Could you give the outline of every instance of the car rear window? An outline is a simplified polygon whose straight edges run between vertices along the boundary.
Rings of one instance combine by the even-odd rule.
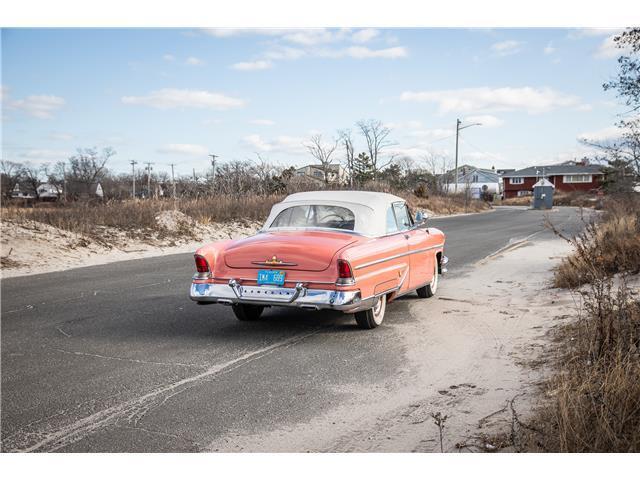
[[[353,231],[355,226],[355,217],[352,211],[344,207],[327,205],[301,205],[287,208],[278,214],[269,228],[285,228],[289,227],[296,228],[312,227],[348,230]]]

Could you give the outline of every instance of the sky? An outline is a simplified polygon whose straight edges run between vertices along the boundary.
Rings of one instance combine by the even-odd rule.
[[[107,166],[114,172],[130,172],[129,160],[152,162],[155,171],[169,171],[173,162],[179,175],[208,170],[210,153],[218,155],[218,162],[261,159],[284,166],[314,163],[305,146],[312,135],[321,133],[325,142],[331,141],[339,129],[352,128],[358,153],[366,148],[354,123],[375,117],[391,128],[389,155],[410,155],[419,166],[427,154],[453,159],[456,120],[482,124],[462,130],[460,136],[460,162],[486,168],[515,168],[567,161],[590,153],[578,139],[602,140],[616,134],[613,126],[624,109],[613,92],[604,92],[601,85],[616,74],[619,51],[613,44],[614,29],[289,29],[145,29],[2,29],[2,159],[25,163],[54,163],[67,158],[79,148],[111,146],[117,152]],[[335,161],[343,160],[342,151],[336,152]]]

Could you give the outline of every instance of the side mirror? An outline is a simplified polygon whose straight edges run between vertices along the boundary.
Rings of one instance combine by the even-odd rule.
[[[426,224],[428,217],[424,212],[420,211],[418,211],[415,218],[416,224],[421,225]]]

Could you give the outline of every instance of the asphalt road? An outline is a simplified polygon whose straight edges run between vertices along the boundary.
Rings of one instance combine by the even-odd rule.
[[[403,363],[403,339],[387,324],[410,320],[406,301],[390,304],[384,326],[372,331],[358,331],[352,317],[332,312],[313,312],[276,308],[269,309],[259,323],[238,323],[228,306],[199,306],[188,300],[188,288],[193,270],[191,254],[180,254],[3,280],[1,284],[1,408],[2,451],[189,451],[234,449],[232,438],[296,426],[341,404],[349,395],[348,384],[370,388],[393,379]],[[446,253],[450,257],[449,275],[464,275],[474,263],[517,239],[548,237],[554,235],[543,227],[543,213],[516,208],[504,208],[490,213],[434,219],[429,222],[447,234]],[[562,208],[549,214],[553,223],[568,234],[578,232],[582,223],[577,209]],[[305,445],[291,445],[291,451],[305,451]]]

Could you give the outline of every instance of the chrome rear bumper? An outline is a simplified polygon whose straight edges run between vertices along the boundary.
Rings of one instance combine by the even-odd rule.
[[[192,283],[190,290],[190,299],[200,303],[218,303],[230,305],[239,303],[272,306],[288,306],[314,310],[329,309],[351,313],[372,308],[375,302],[375,298],[362,299],[359,290],[351,291],[345,291],[314,289],[310,289],[299,283],[293,288],[262,285],[263,286],[243,286],[236,280],[230,280],[228,284]]]

